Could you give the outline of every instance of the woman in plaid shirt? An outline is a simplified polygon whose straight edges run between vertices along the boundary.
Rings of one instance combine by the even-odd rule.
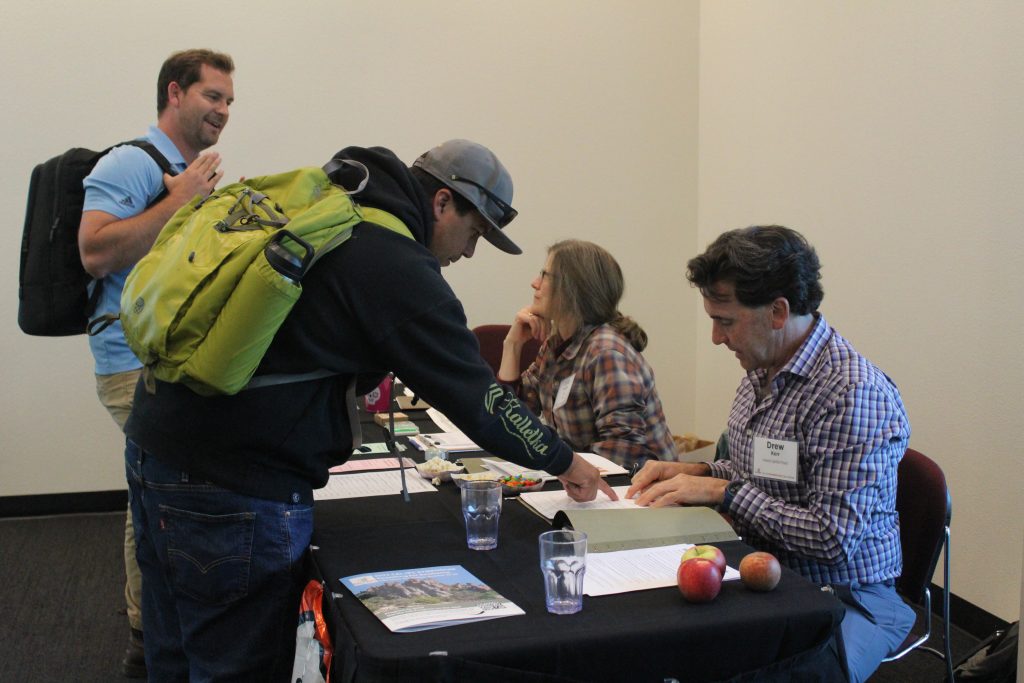
[[[653,371],[640,352],[647,346],[647,335],[637,323],[617,310],[624,288],[622,272],[614,258],[602,247],[583,240],[560,241],[549,248],[546,264],[531,284],[534,290],[533,303],[519,311],[504,342],[498,380],[516,388],[526,405],[576,451],[595,452],[629,469],[640,466],[650,458],[675,460],[675,449],[654,382]],[[521,348],[531,336],[543,342],[535,362],[519,377]]]

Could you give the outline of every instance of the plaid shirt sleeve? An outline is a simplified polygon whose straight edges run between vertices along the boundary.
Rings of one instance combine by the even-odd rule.
[[[530,411],[542,417],[542,412],[540,392],[540,378],[541,368],[549,363],[549,351],[550,339],[543,342],[534,361],[521,376],[518,385],[513,388]]]
[[[632,359],[617,351],[605,351],[587,371],[592,373],[591,405],[597,437],[591,446],[594,452],[628,468],[641,458],[659,455],[650,451],[646,411],[647,399],[650,389],[643,380],[644,372]]]

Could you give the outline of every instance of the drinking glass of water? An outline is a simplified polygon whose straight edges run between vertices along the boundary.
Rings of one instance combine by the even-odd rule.
[[[466,527],[468,547],[473,550],[490,550],[497,547],[498,540],[499,520],[502,504],[502,490],[500,482],[493,480],[479,480],[462,482],[461,493],[462,510]]]
[[[587,535],[583,532],[571,530],[552,530],[539,535],[540,566],[544,577],[547,610],[554,614],[572,614],[582,610],[582,602],[587,546]]]

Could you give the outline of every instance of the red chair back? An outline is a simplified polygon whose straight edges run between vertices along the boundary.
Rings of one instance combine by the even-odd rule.
[[[903,573],[897,581],[897,590],[908,599],[918,604],[922,603],[924,590],[929,586],[945,541],[945,531],[951,521],[951,501],[943,472],[936,463],[918,451],[908,448],[899,466],[898,475],[896,509],[899,514],[903,560]]]

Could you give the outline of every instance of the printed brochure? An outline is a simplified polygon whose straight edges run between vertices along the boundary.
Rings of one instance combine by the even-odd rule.
[[[410,632],[523,614],[523,610],[503,597],[459,565],[364,573],[342,578],[341,582],[393,632]]]

